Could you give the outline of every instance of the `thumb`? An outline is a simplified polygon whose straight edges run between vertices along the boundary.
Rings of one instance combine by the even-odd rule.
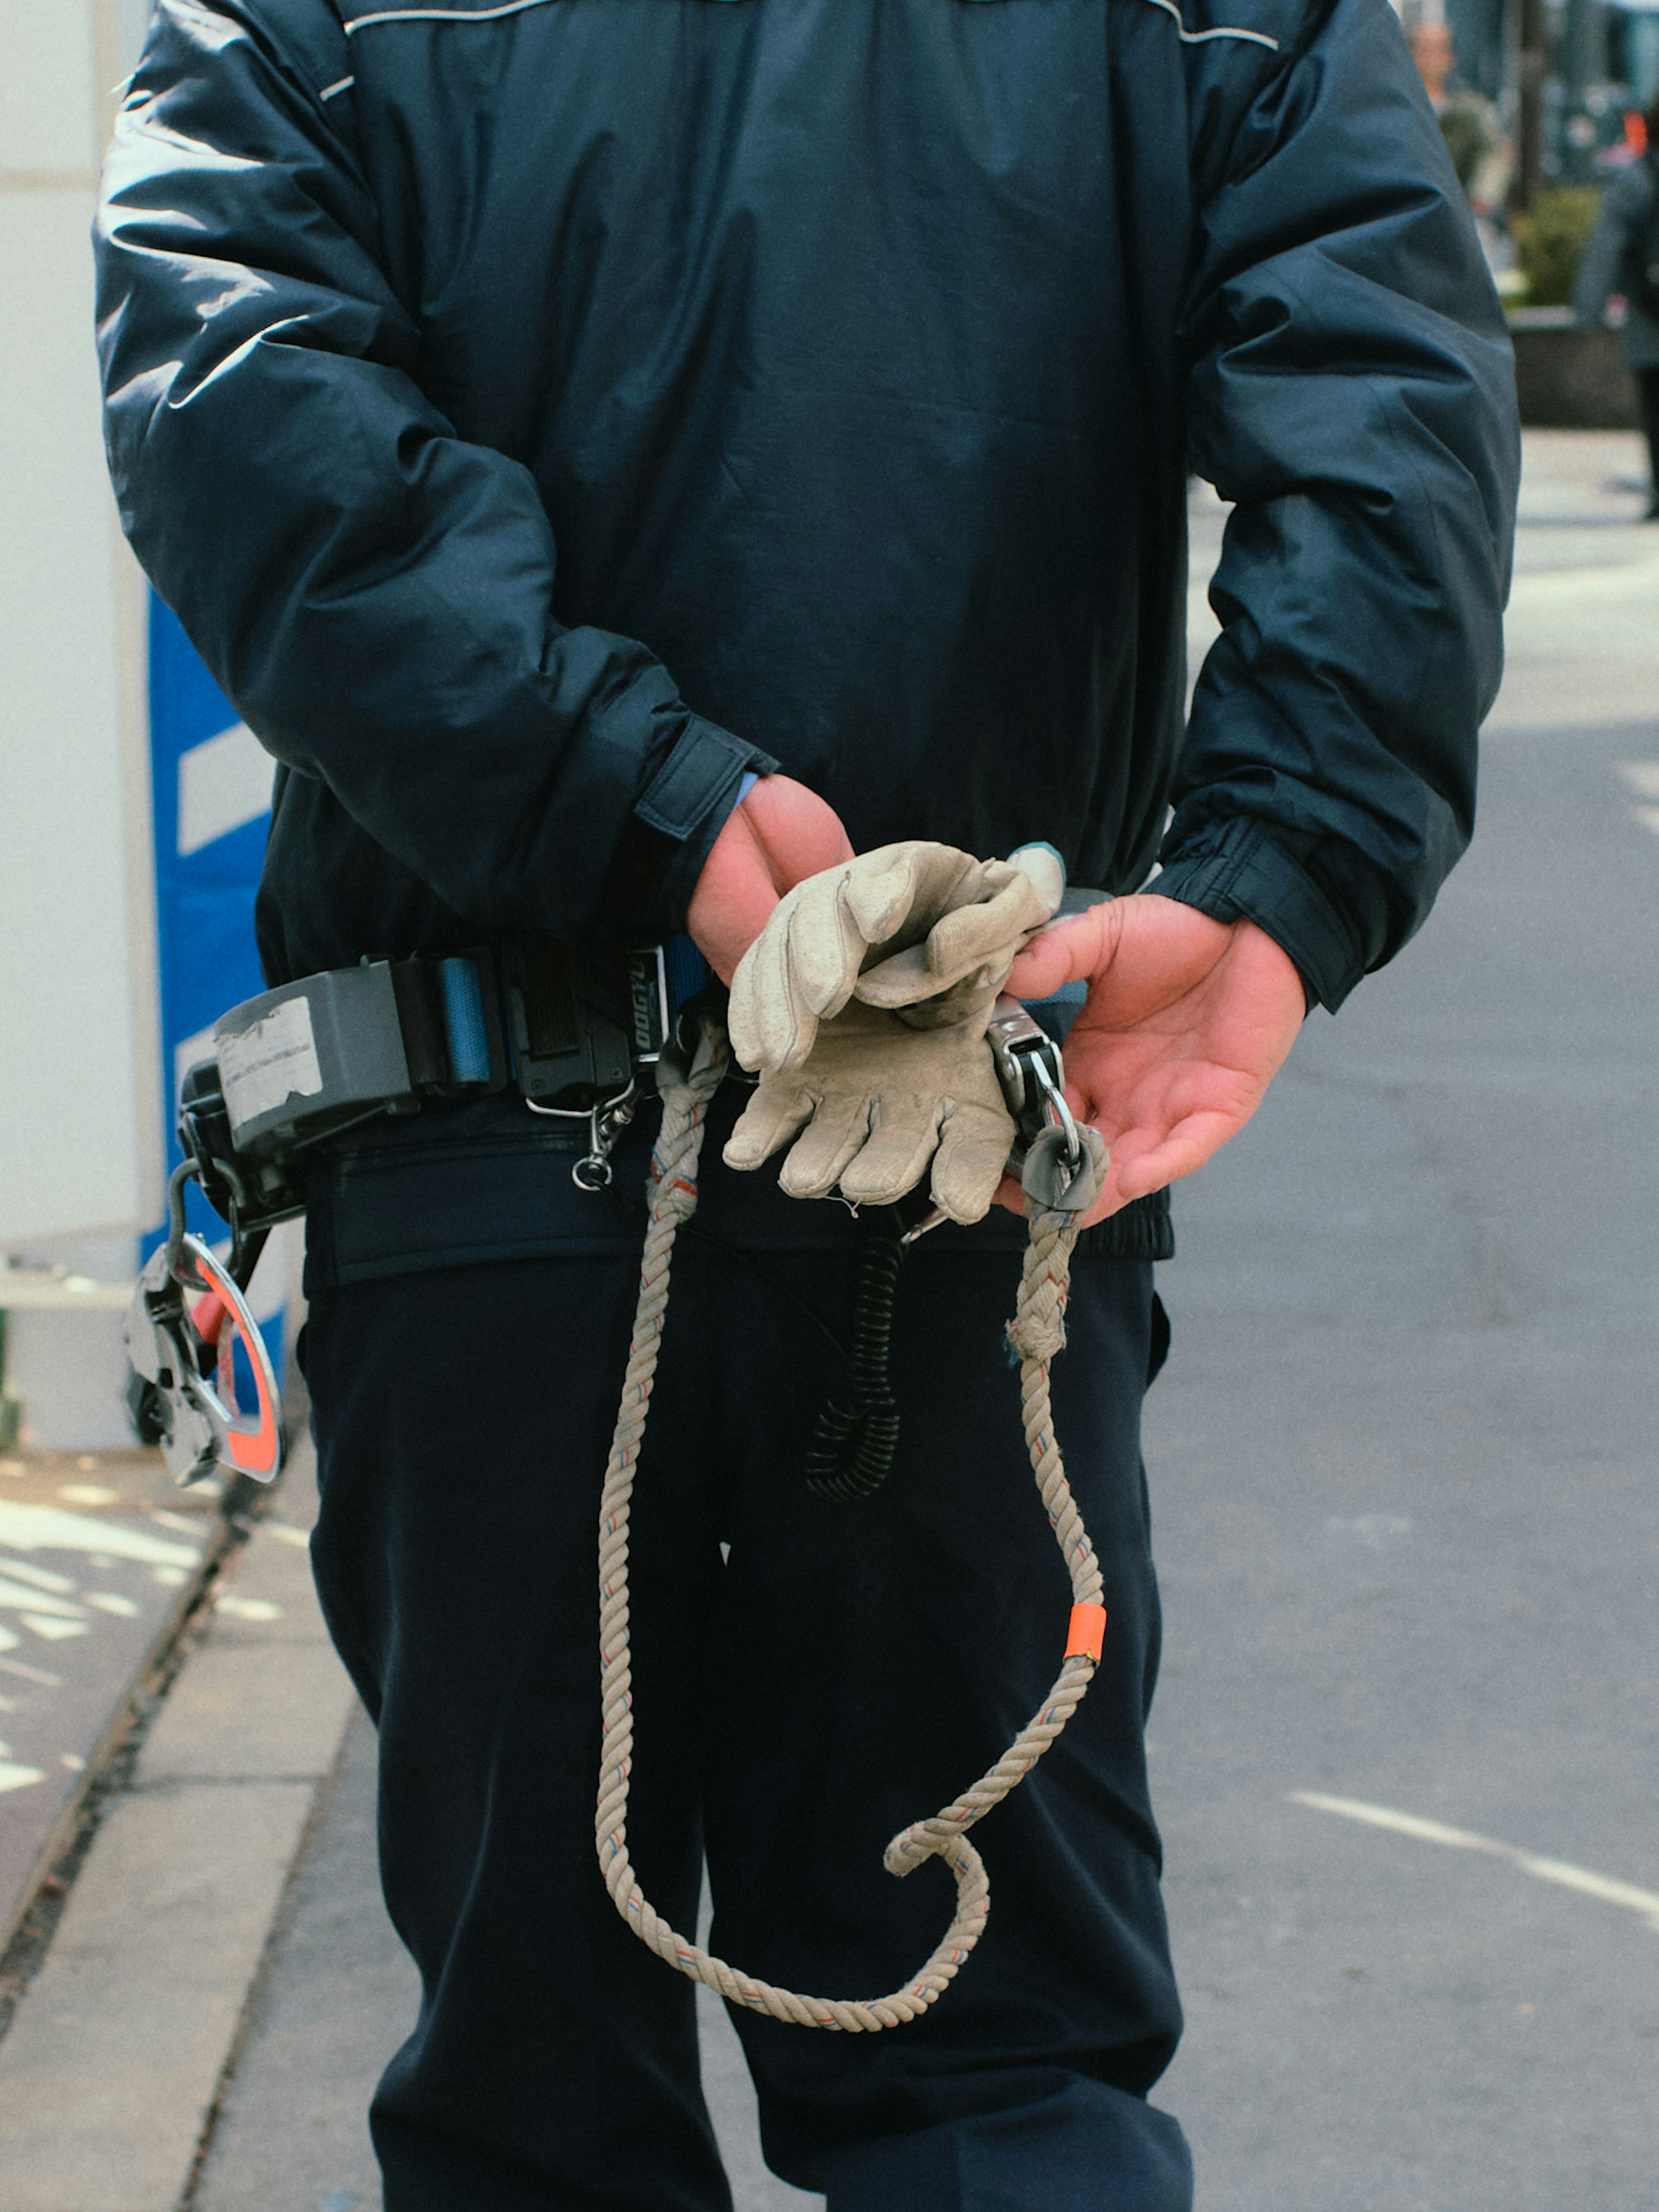
[[[1119,905],[1115,902],[1090,908],[1082,914],[1044,925],[1017,957],[1005,988],[1015,996],[1027,1000],[1045,998],[1067,982],[1092,981],[1109,965],[1116,950],[1121,925]]]

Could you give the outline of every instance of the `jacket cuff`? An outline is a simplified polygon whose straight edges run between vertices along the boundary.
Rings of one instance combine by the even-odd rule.
[[[1174,898],[1224,923],[1247,918],[1265,931],[1293,961],[1302,977],[1310,1007],[1317,1001],[1334,1013],[1365,973],[1365,963],[1351,929],[1317,882],[1275,836],[1271,826],[1256,817],[1235,817],[1206,825],[1167,859],[1158,878],[1146,887],[1150,894]]]
[[[773,774],[780,764],[759,748],[693,714],[636,803],[619,842],[601,902],[601,913],[657,939],[682,931],[687,907],[714,842],[736,805],[745,773]]]

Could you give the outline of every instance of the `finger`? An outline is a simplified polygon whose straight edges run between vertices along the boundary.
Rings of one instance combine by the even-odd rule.
[[[842,1194],[854,1204],[893,1204],[922,1180],[937,1141],[937,1133],[945,1102],[910,1097],[878,1098],[872,1105],[869,1139],[843,1170],[839,1179]]]
[[[1127,1202],[1194,1174],[1215,1155],[1240,1126],[1235,1117],[1210,1111],[1187,1117],[1150,1150],[1138,1152],[1127,1140],[1119,1146],[1118,1186]]]
[[[1109,964],[1121,928],[1115,902],[1090,908],[1079,915],[1049,922],[1042,927],[1016,957],[1006,987],[1013,994],[1029,1000],[1044,998],[1070,981],[1091,981]]]
[[[824,1198],[833,1194],[847,1165],[867,1139],[870,1126],[870,1101],[861,1093],[845,1093],[817,1101],[813,1117],[787,1157],[779,1176],[780,1188],[794,1198]]]
[[[1193,1174],[1215,1155],[1241,1125],[1237,1115],[1206,1109],[1183,1117],[1171,1127],[1162,1130],[1146,1126],[1126,1129],[1111,1141],[1112,1158],[1109,1176],[1110,1212]],[[1103,1217],[1091,1210],[1089,1220]]]
[[[967,1224],[982,1219],[1001,1185],[1015,1132],[1012,1120],[984,1106],[948,1104],[933,1167],[932,1192],[936,1204],[953,1219]]]
[[[1018,1177],[1004,1173],[994,1194],[994,1203],[1024,1218],[1027,1213],[1026,1195]]]
[[[800,1129],[812,1112],[811,1094],[791,1085],[763,1083],[746,1106],[721,1152],[726,1164],[740,1171],[753,1170],[783,1146]]]

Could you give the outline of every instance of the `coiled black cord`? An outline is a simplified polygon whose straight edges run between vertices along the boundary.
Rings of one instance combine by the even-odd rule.
[[[854,1503],[875,1494],[890,1474],[899,1437],[900,1413],[891,1389],[889,1361],[894,1302],[898,1274],[908,1249],[904,1221],[895,1210],[880,1232],[861,1246],[856,1260],[854,1317],[848,1381],[843,1391],[823,1406],[817,1419],[805,1460],[806,1485],[815,1497],[830,1503]]]
[[[705,1243],[757,1275],[771,1291],[793,1305],[848,1362],[848,1379],[842,1393],[824,1404],[817,1418],[804,1466],[806,1485],[814,1496],[827,1503],[856,1503],[876,1493],[890,1474],[898,1443],[900,1414],[890,1385],[889,1358],[893,1310],[898,1272],[908,1251],[906,1216],[897,1207],[890,1211],[881,1231],[860,1246],[854,1262],[854,1317],[851,1351],[807,1302],[744,1251],[692,1221],[680,1233]],[[608,1185],[605,1194],[635,1214],[646,1212],[643,1205]]]

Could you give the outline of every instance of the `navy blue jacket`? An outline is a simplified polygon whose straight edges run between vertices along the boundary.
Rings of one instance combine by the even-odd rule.
[[[162,0],[111,153],[99,235],[110,465],[131,540],[239,712],[283,764],[259,915],[270,979],[374,956],[446,949],[502,927],[675,927],[745,768],[778,763],[834,803],[857,847],[927,835],[984,854],[1048,837],[1079,881],[1133,889],[1163,849],[1162,890],[1270,930],[1330,1006],[1414,930],[1471,831],[1476,728],[1497,688],[1517,450],[1509,348],[1466,206],[1385,0]],[[1188,455],[1236,507],[1212,598],[1223,623],[1183,732]]]

